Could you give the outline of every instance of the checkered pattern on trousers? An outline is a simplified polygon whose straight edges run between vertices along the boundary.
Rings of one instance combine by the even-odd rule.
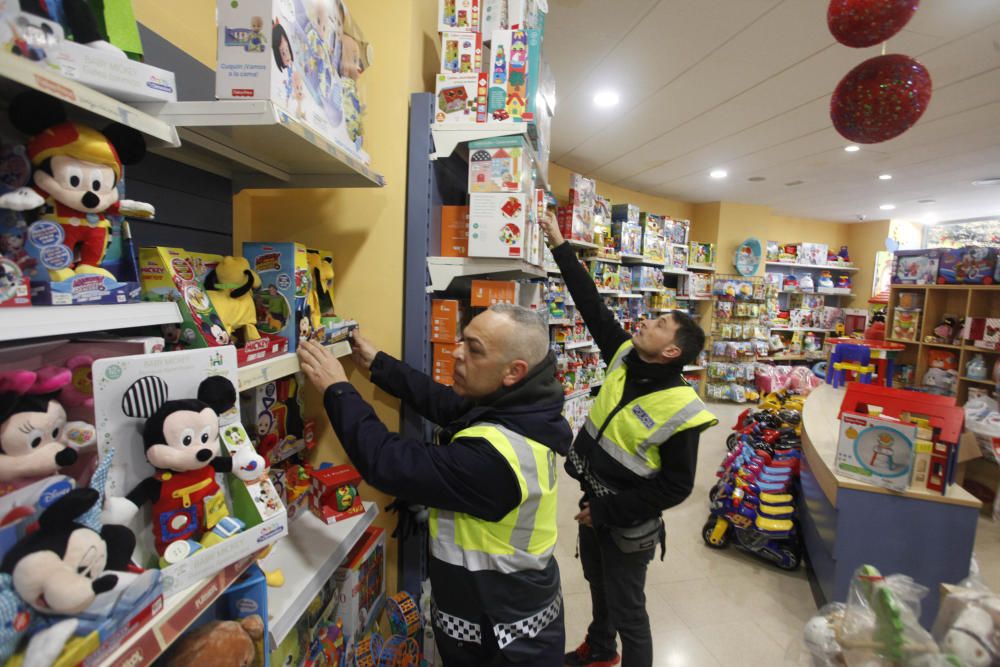
[[[436,626],[447,636],[458,641],[465,641],[477,644],[482,644],[482,631],[480,625],[446,613],[439,610],[435,605],[432,612]]]
[[[503,623],[494,625],[493,630],[496,636],[499,648],[503,649],[514,641],[520,638],[531,638],[536,636],[558,617],[563,602],[560,594],[546,608],[530,617],[513,623]]]
[[[575,468],[582,476],[596,497],[603,497],[616,494],[616,493],[594,477],[590,472],[588,462],[580,457],[571,446],[568,456]]]

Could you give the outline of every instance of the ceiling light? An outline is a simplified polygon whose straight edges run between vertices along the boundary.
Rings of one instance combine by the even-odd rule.
[[[860,151],[860,147],[856,145],[848,145],[843,149],[847,152],[851,153]]]
[[[710,173],[710,177],[714,179],[723,179],[728,176],[728,172],[726,170],[718,169],[714,170]]]
[[[804,181],[800,180],[797,180],[785,183],[785,185],[791,187],[800,185],[804,183]]]
[[[983,186],[1000,185],[1000,177],[990,177],[992,178],[979,179],[972,182],[972,185],[977,186]]]
[[[917,201],[919,202],[917,203],[924,204],[931,204],[936,203],[936,199],[922,199]]]
[[[897,207],[893,204],[884,204],[879,206],[880,210],[886,211],[890,211],[895,209]]]
[[[893,178],[891,174],[882,174],[879,176],[879,180],[887,181],[888,180],[892,180],[892,177]]]
[[[619,104],[620,100],[619,94],[617,92],[609,90],[604,90],[596,93],[593,99],[595,105],[601,108],[608,108],[616,106]]]

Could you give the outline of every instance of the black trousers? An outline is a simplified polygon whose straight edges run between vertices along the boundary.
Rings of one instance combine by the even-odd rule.
[[[564,617],[564,609],[560,609],[559,615],[537,638],[537,652],[529,656],[523,656],[517,659],[508,658],[497,647],[496,639],[489,627],[484,627],[483,645],[467,642],[457,642],[444,634],[440,628],[435,627],[435,641],[444,667],[496,667],[514,665],[521,667],[562,667],[565,642]]]
[[[651,667],[653,655],[652,638],[644,590],[647,568],[655,553],[655,547],[634,553],[624,553],[619,549],[606,529],[589,527],[581,524],[579,528],[579,552],[585,578],[589,582],[592,601],[592,618],[587,637],[593,655],[599,658],[612,657],[616,651],[616,634],[622,639],[622,667]]]

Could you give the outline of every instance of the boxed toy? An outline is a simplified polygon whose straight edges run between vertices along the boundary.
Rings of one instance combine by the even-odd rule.
[[[684,245],[672,244],[670,251],[670,266],[675,270],[683,271],[688,269],[688,247]]]
[[[921,309],[907,309],[897,307],[894,311],[892,326],[891,338],[898,340],[907,340],[912,341],[917,340],[919,332]]]
[[[475,307],[488,307],[500,303],[516,303],[516,283],[511,281],[471,280],[470,306]]]
[[[335,466],[326,463],[324,467],[307,469],[311,482],[309,505],[313,513],[329,525],[365,512],[359,493],[359,489],[362,479],[356,469],[349,465],[341,465]]]
[[[639,218],[643,228],[642,241],[642,255],[645,260],[664,265],[666,258],[664,227],[664,219],[660,216],[649,213],[642,213]]]
[[[704,243],[692,241],[689,244],[689,264],[701,267],[709,267],[714,266],[715,258],[715,243]]]
[[[937,249],[924,249],[922,250],[903,250],[894,252],[891,282],[895,284],[934,284],[937,279],[941,251]]]
[[[469,221],[469,206],[441,206],[441,244],[440,251],[442,257],[468,257]]]
[[[487,75],[483,73],[471,73],[467,74],[439,74],[436,79],[436,100],[435,123],[483,123],[487,121]]]
[[[48,61],[65,77],[79,82],[124,102],[134,103],[149,102],[175,102],[177,98],[174,73],[142,62],[122,57],[117,53],[65,40],[54,56],[50,55]]]
[[[30,280],[24,273],[22,264],[34,265],[35,260],[30,257],[24,249],[24,234],[17,225],[8,226],[0,221],[0,308],[11,307],[23,307],[31,305]],[[9,212],[5,210],[0,210],[0,216]]]
[[[909,484],[914,461],[917,431],[916,426],[893,419],[877,417],[845,411],[841,416],[836,463],[836,474],[898,491],[904,491]]]
[[[270,466],[282,461],[307,448],[306,437],[307,433],[303,402],[304,378],[300,372],[274,381],[268,382],[241,393],[241,409],[247,430],[254,435],[257,451]]]
[[[444,31],[441,36],[442,40],[441,49],[441,73],[463,74],[480,72],[482,67],[483,46],[482,41],[482,33],[476,32]]]
[[[451,299],[433,299],[432,304],[430,341],[434,343],[456,343],[460,338],[461,327],[463,314],[460,301]]]
[[[946,248],[941,250],[938,267],[937,282],[941,284],[951,283],[972,284],[994,284],[994,274],[997,268],[997,250],[993,248],[974,246],[966,246],[958,249]]]
[[[107,483],[107,513],[130,526],[136,534],[139,562],[163,569],[164,597],[169,597],[283,536],[287,530],[286,513],[265,473],[263,459],[257,455],[241,424],[236,389],[238,378],[235,348],[230,346],[157,355],[144,355],[101,359],[93,362],[96,425],[101,452],[113,445],[115,452]],[[189,448],[182,435],[201,432],[199,447]],[[216,474],[232,470],[233,484],[218,483]],[[204,409],[194,413],[179,400],[196,400]],[[144,508],[151,503],[152,513]]]
[[[802,264],[823,265],[827,264],[828,245],[817,243],[801,243],[799,248],[798,257],[798,262]]]
[[[454,384],[454,353],[459,344],[434,343],[432,357],[432,371],[433,377],[436,382],[450,386]]]
[[[0,3],[0,47],[3,51],[38,63],[45,62],[57,56],[63,44],[67,42],[62,25],[57,22],[42,18],[32,13],[20,11],[20,2],[7,0]]]
[[[468,192],[473,193],[513,193],[526,192],[531,189],[532,171],[532,160],[530,150],[523,135],[513,135],[469,142],[469,169]]]
[[[371,631],[380,616],[386,597],[385,564],[385,535],[383,529],[373,526],[366,529],[365,533],[334,575],[334,580],[337,584],[340,603],[339,615],[343,620],[343,630],[348,646],[348,665],[355,664],[355,649],[358,640]]]
[[[630,204],[614,204],[612,208],[613,233],[616,239],[616,243],[622,254],[637,257],[642,255],[642,226],[640,220],[640,211],[637,206]]]
[[[253,298],[256,310],[258,330],[263,333],[276,334],[287,339],[289,352],[295,351],[300,339],[313,339],[316,334],[312,326],[310,308],[307,301],[310,289],[310,278],[307,251],[303,244],[286,242],[281,243],[243,242],[243,255],[261,279],[255,287]]]
[[[508,4],[507,0],[481,0],[480,11],[480,29],[483,34],[491,37],[494,31],[499,30],[505,30],[509,28],[508,17]]]
[[[524,193],[494,194],[478,194],[470,194],[470,205],[469,210],[470,222],[469,257],[481,257],[522,258],[524,254],[524,231],[527,213],[528,195]]]
[[[566,237],[577,241],[592,242],[594,221],[593,216],[596,199],[596,184],[594,180],[583,177],[579,174],[573,173],[570,177],[570,192],[569,192],[571,220],[570,236]]]
[[[463,30],[480,31],[480,0],[438,0],[438,31]]]
[[[371,65],[374,53],[342,0],[217,0],[218,41],[216,79],[216,98],[221,99],[244,99],[269,100],[286,114],[301,121],[319,134],[364,162],[369,163],[369,156],[363,149],[362,117],[364,105],[359,93],[358,79]]]
[[[528,41],[527,30],[497,30],[492,33],[491,50],[491,62],[487,72],[489,81],[488,108],[491,120],[497,122],[523,122],[531,120],[531,116],[525,118],[525,114],[528,110],[528,78],[535,75],[529,72]]]
[[[665,242],[675,244],[687,246],[690,225],[690,221],[673,219],[668,216],[663,218],[663,223]]]

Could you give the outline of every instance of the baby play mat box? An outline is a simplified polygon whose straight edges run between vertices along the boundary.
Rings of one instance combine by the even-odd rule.
[[[153,102],[175,102],[177,98],[175,76],[173,72],[127,58],[115,53],[67,40],[62,43],[57,53],[49,58],[49,62],[55,64],[62,75],[100,91],[119,100],[130,103]]]
[[[98,446],[102,453],[113,446],[115,451],[107,482],[108,506],[125,518],[138,539],[134,558],[143,566],[161,568],[163,595],[168,598],[286,535],[288,516],[240,421],[236,353],[232,346],[157,354],[106,358],[95,361],[92,366]],[[133,498],[154,483],[159,490],[151,502],[131,502]],[[194,444],[197,461],[206,464],[193,470],[189,447]],[[155,469],[149,461],[155,458],[160,464]],[[204,393],[209,385],[213,390],[211,397]]]
[[[841,417],[836,463],[836,474],[899,491],[905,490],[909,484],[915,450],[917,427],[889,419],[846,412]]]
[[[216,97],[221,100],[245,99],[270,101],[288,116],[296,119],[367,164],[371,160],[363,148],[361,77],[372,64],[373,52],[342,0],[217,0],[218,40],[217,48]]]

